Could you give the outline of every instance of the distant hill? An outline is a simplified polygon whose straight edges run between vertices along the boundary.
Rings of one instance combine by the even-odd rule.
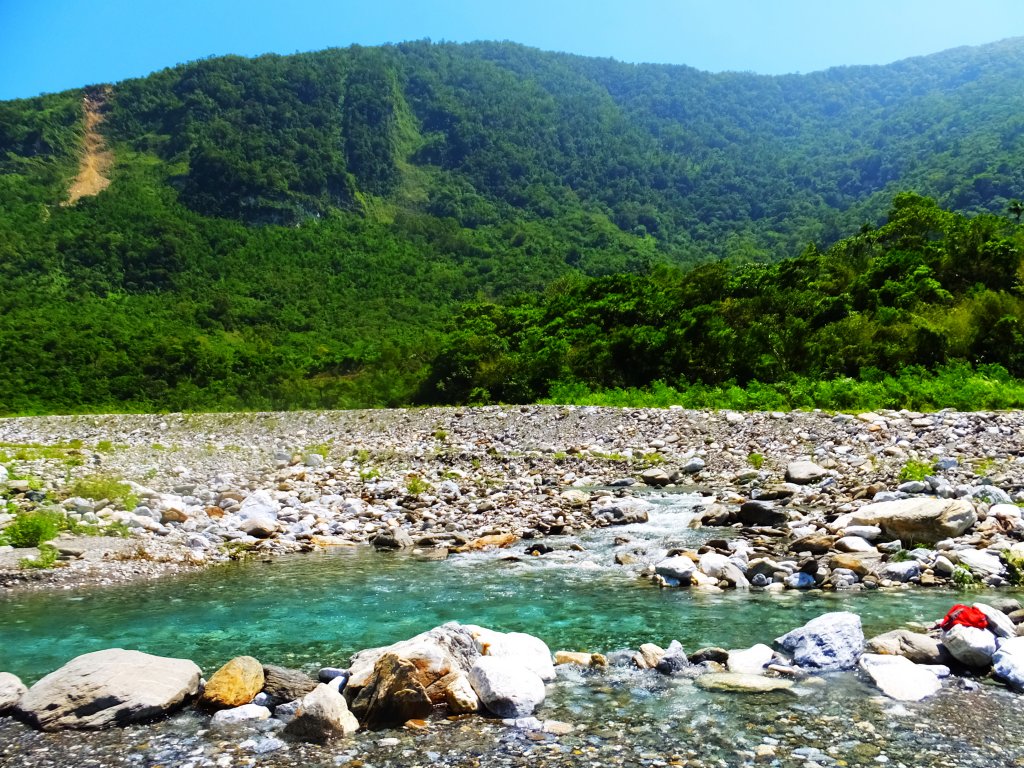
[[[0,412],[105,408],[198,408],[397,403],[408,401],[440,347],[442,325],[460,303],[542,290],[563,276],[645,273],[657,265],[770,262],[801,253],[810,241],[824,246],[882,219],[897,192],[912,189],[959,213],[1003,212],[1024,186],[1024,38],[873,67],[847,67],[806,75],[711,74],[680,66],[638,65],[543,52],[509,43],[438,45],[422,42],[286,56],[209,58],[115,85],[0,103],[0,353],[9,369],[0,387]]]

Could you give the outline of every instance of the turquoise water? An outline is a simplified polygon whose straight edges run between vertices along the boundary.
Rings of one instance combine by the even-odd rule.
[[[933,622],[958,600],[952,592],[845,593],[772,595],[739,593],[708,594],[683,590],[660,590],[611,564],[614,536],[630,535],[636,544],[669,547],[713,534],[684,528],[694,508],[679,498],[668,498],[648,525],[595,532],[576,540],[588,549],[532,558],[515,551],[455,556],[446,561],[425,561],[412,556],[348,550],[221,566],[198,573],[140,584],[20,595],[0,600],[0,669],[33,681],[81,653],[111,647],[133,648],[156,654],[191,658],[209,673],[234,655],[250,654],[265,662],[309,668],[345,664],[353,651],[400,640],[450,620],[536,634],[552,647],[602,652],[652,642],[664,645],[676,638],[690,651],[708,644],[736,648],[767,641],[826,611],[853,610],[862,616],[867,636],[914,622]]]

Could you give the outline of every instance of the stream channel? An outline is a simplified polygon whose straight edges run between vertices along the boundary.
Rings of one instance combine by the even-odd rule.
[[[231,657],[247,653],[265,662],[315,671],[321,666],[345,666],[353,651],[398,641],[451,620],[540,636],[551,648],[603,652],[678,639],[689,653],[704,646],[740,648],[771,640],[825,612],[848,609],[861,615],[866,637],[910,624],[931,624],[954,603],[981,598],[943,590],[902,590],[897,592],[721,593],[658,589],[613,564],[614,551],[639,549],[653,562],[671,547],[696,547],[724,530],[687,528],[701,497],[680,494],[648,497],[657,506],[646,524],[588,531],[578,537],[548,539],[557,551],[537,558],[525,555],[526,541],[514,549],[457,555],[443,561],[360,548],[224,565],[196,573],[129,585],[17,594],[0,599],[0,670],[14,672],[29,684],[82,653],[116,646],[195,660],[208,676]],[[757,695],[703,692],[687,680],[621,668],[597,671],[562,668],[538,716],[574,724],[574,733],[559,736],[510,727],[482,718],[432,721],[427,729],[368,732],[325,747],[286,742],[262,728],[210,729],[207,717],[189,711],[155,724],[87,734],[38,734],[7,718],[0,718],[0,766],[107,766],[352,765],[357,767],[434,765],[819,766],[831,765],[1024,766],[1024,698],[984,681],[947,680],[939,695],[912,705],[886,699],[855,672],[808,678],[789,691]]]

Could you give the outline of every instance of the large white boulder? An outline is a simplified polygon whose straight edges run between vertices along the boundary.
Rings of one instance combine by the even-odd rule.
[[[513,658],[482,656],[476,660],[469,673],[469,681],[486,709],[499,717],[508,718],[517,718],[531,715],[543,702],[545,698],[544,681],[536,674]]]
[[[833,612],[817,617],[806,624],[776,639],[776,643],[792,656],[793,660],[798,666],[821,670],[844,670],[853,668],[864,649],[864,638],[860,617],[850,612]]]
[[[978,521],[973,503],[963,499],[945,499],[926,497],[915,497],[906,499],[869,504],[854,512],[850,519],[853,525],[879,526],[887,536],[899,539],[905,544],[933,544],[943,539],[958,537]]]
[[[868,674],[879,689],[888,696],[899,701],[918,701],[934,694],[940,689],[941,683],[936,674],[924,666],[918,665],[903,656],[864,654],[859,659],[859,667]]]
[[[38,681],[23,697],[17,709],[25,719],[43,730],[94,729],[127,724],[157,718],[181,706],[198,693],[201,669],[190,660],[156,656],[132,650],[109,649],[82,655]]]
[[[548,646],[538,638],[524,633],[514,632],[503,633],[474,625],[465,625],[465,629],[473,636],[481,655],[499,658],[508,659],[532,671],[545,682],[553,681],[556,677],[552,654]]]
[[[942,642],[950,654],[958,661],[966,666],[978,669],[986,668],[991,665],[996,649],[996,638],[994,634],[986,629],[961,625],[954,625],[951,629],[943,633]]]

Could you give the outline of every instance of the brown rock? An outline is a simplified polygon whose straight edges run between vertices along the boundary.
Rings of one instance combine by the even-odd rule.
[[[634,656],[634,660],[641,669],[654,669],[664,656],[666,652],[663,648],[652,643],[645,643],[640,646],[639,653]]]
[[[507,548],[518,541],[519,537],[511,533],[485,535],[468,543],[465,549],[474,550],[482,550],[490,547],[503,548]]]
[[[413,663],[392,653],[386,653],[378,660],[370,678],[351,702],[351,711],[361,723],[370,728],[401,724],[408,720],[425,718],[431,714],[433,705],[424,687],[417,678],[417,669]]]
[[[951,662],[951,658],[945,648],[938,640],[927,635],[906,630],[894,630],[872,638],[866,642],[865,649],[868,653],[903,656],[918,664],[942,664],[947,665]]]
[[[250,656],[240,656],[229,661],[210,678],[200,700],[201,704],[217,708],[227,708],[240,706],[250,703],[263,688],[265,680],[263,667],[258,660]]]
[[[872,553],[836,553],[830,559],[829,564],[832,569],[845,568],[852,571],[862,577],[866,576],[872,573],[881,561],[880,554]]]
[[[788,547],[789,551],[796,552],[810,552],[816,555],[825,554],[831,550],[837,538],[833,536],[818,534],[813,534],[803,537],[792,542]]]
[[[607,660],[602,654],[594,653],[566,651],[557,651],[554,655],[554,661],[555,665],[561,665],[566,664],[584,667],[603,667],[607,666]]]
[[[325,684],[319,684],[303,698],[294,718],[285,728],[285,733],[296,738],[312,742],[323,743],[334,737],[346,736],[358,730],[359,723],[349,710],[344,696]]]

